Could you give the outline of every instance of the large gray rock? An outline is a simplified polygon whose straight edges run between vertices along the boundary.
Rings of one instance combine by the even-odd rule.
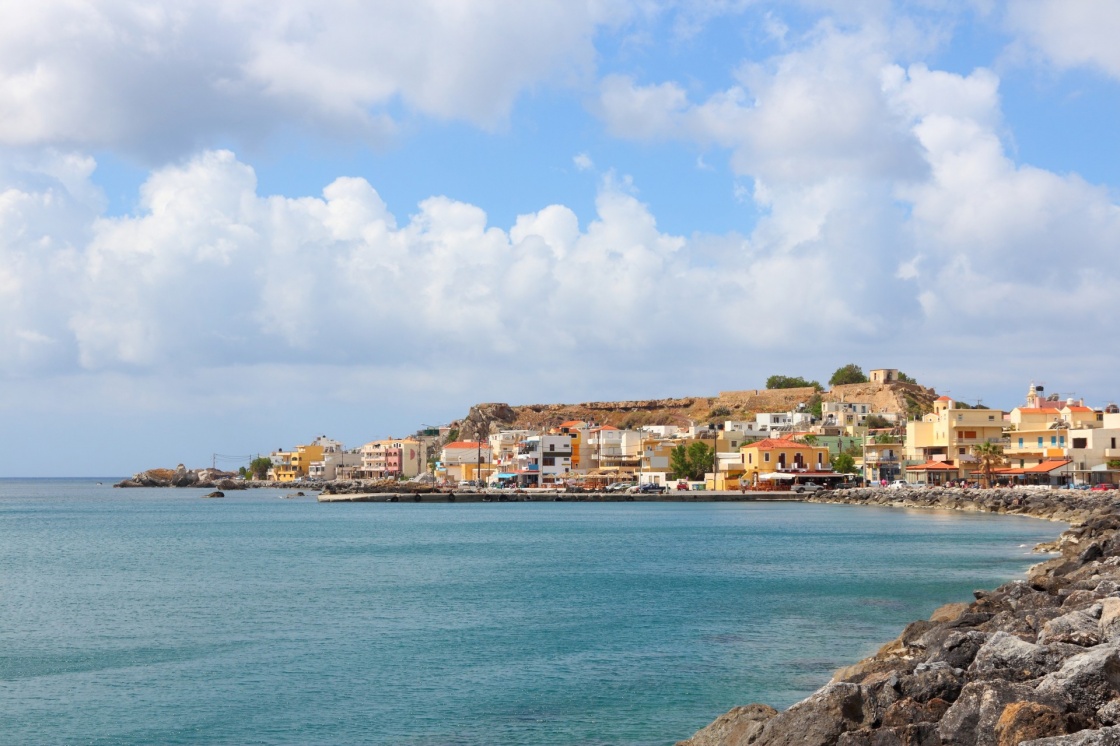
[[[814,694],[768,720],[759,736],[752,746],[833,746],[843,732],[859,729],[869,724],[864,722],[864,696],[859,685],[847,683],[830,683]]]
[[[758,735],[767,721],[779,713],[773,708],[763,704],[751,704],[734,708],[721,716],[687,740],[678,742],[675,746],[748,746]]]
[[[946,664],[953,668],[967,669],[970,665],[980,649],[987,642],[988,633],[974,630],[963,631],[939,629],[923,636],[920,642],[926,646],[930,651],[926,661],[930,663],[941,662]]]
[[[1038,639],[1039,644],[1064,643],[1086,647],[1095,646],[1102,641],[1099,619],[1102,609],[1101,604],[1096,604],[1088,609],[1071,612],[1050,620],[1044,624]]]
[[[1058,670],[1049,674],[1038,683],[1037,690],[1039,695],[1054,698],[1067,698],[1074,708],[1083,712],[1094,712],[1106,703],[1120,695],[1120,650],[1114,645],[1100,645],[1084,653],[1068,658]]]
[[[1014,682],[1021,682],[1037,678],[1055,670],[1062,660],[1062,656],[1049,648],[1028,642],[1002,631],[993,634],[978,651],[967,672],[976,680],[993,679],[1002,679]]]
[[[842,734],[837,741],[837,746],[941,746],[941,741],[935,724],[929,723],[922,723],[913,725],[878,728],[867,728]]]
[[[1022,742],[1019,746],[1120,746],[1120,727],[1110,726],[1098,730],[1082,731],[1073,734],[1032,740]]]
[[[1100,618],[1098,621],[1099,629],[1103,639],[1111,642],[1120,639],[1120,598],[1106,598],[1101,603],[1102,610]]]
[[[969,682],[963,689],[959,697],[947,711],[939,723],[939,730],[944,746],[998,746],[996,727],[1007,706],[1016,702],[1037,702],[1061,711],[1064,701],[1063,697],[1040,694],[1027,684],[1009,682],[1001,680]]]

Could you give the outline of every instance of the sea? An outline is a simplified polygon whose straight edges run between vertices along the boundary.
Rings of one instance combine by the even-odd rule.
[[[834,670],[868,655],[940,605],[1018,577],[1040,557],[1030,548],[1055,537],[1064,526],[1021,517],[795,503],[322,503],[267,489],[230,493],[223,499],[200,499],[207,490],[112,489],[113,478],[0,481],[0,742],[7,744],[140,744],[667,745],[686,737],[735,705],[761,701],[783,709],[826,683]]]

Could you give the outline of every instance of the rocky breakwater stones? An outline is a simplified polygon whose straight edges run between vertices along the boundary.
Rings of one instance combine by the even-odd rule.
[[[174,469],[151,469],[136,474],[112,486],[120,488],[153,487],[184,487],[207,488],[225,490],[237,490],[246,489],[245,480],[235,479],[236,474],[215,469],[205,469],[195,470],[187,469],[182,463]]]
[[[975,602],[945,605],[926,621],[914,622],[872,657],[837,672],[830,684],[781,713],[759,704],[740,707],[724,715],[680,746],[1013,746],[1120,746],[1120,506],[1111,498],[1049,490],[876,490],[836,492],[815,501],[964,509],[1030,514],[1074,524],[1046,549],[1061,555],[1033,567],[1026,580],[1008,583],[992,591],[976,591]]]

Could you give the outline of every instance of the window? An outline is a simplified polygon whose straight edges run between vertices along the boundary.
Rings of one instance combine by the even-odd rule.
[[[1044,437],[1040,436],[1037,439],[1037,446],[1042,448],[1043,444],[1043,438]]]
[[[1116,444],[1116,439],[1117,438],[1114,437],[1110,438],[1110,448],[1114,449],[1117,447]]]
[[[966,453],[966,449],[962,447],[963,448],[959,448],[958,451],[959,455],[965,455]]]
[[[1066,443],[1066,440],[1064,435],[1060,436],[1059,437],[1059,446],[1064,447]]]
[[[1021,436],[1019,439],[1018,437],[1018,447],[1023,449],[1024,445],[1024,440]]]
[[[544,457],[543,462],[543,466],[555,466],[555,457]]]
[[[765,453],[764,456],[764,460],[765,462],[769,462],[770,460],[770,455],[769,453]]]
[[[1052,446],[1057,444],[1057,436],[1053,435],[1051,437],[1051,443],[1050,443]]]
[[[1085,449],[1087,446],[1087,438],[1072,438],[1072,447],[1075,449]]]
[[[988,418],[989,421],[994,421],[995,417],[994,415],[989,415]]]

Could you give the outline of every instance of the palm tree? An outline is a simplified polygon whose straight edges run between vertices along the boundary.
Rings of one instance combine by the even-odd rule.
[[[973,446],[973,454],[977,459],[985,477],[985,486],[990,488],[992,484],[992,473],[993,469],[1005,466],[1007,461],[1003,453],[1003,446],[990,441]]]

